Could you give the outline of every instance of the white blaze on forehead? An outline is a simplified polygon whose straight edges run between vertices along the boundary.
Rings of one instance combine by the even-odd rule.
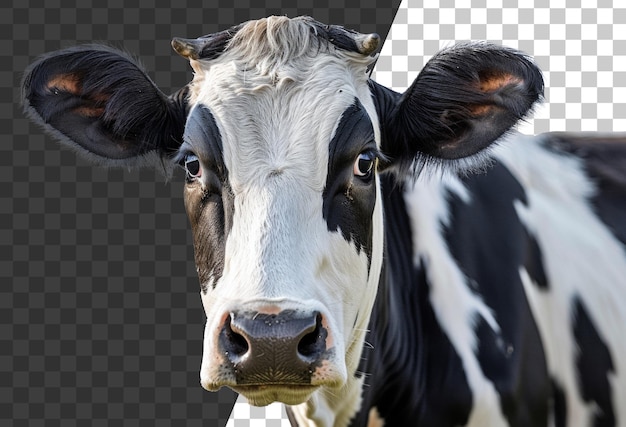
[[[355,100],[353,95],[339,93],[337,89],[309,93],[308,89],[295,88],[290,90],[281,90],[263,91],[253,95],[241,95],[235,100],[227,105],[214,107],[223,129],[223,143],[225,164],[229,171],[230,184],[236,196],[259,187],[267,187],[278,181],[296,181],[299,187],[319,192],[325,187],[328,164],[328,145],[337,122],[343,112]]]
[[[323,217],[323,191],[326,185],[329,159],[329,145],[342,114],[354,101],[355,94],[346,83],[337,78],[333,84],[322,84],[312,78],[301,84],[292,82],[251,90],[240,90],[228,96],[228,90],[243,82],[230,82],[227,86],[216,90],[219,95],[205,98],[203,102],[212,110],[221,129],[224,160],[228,173],[229,184],[234,194],[234,209],[233,226],[226,244],[224,280],[235,281],[238,286],[256,286],[257,298],[283,297],[287,286],[297,286],[298,296],[305,292],[297,276],[307,276],[315,271],[322,248],[326,245],[329,233]],[[213,66],[207,74],[219,71]],[[293,283],[282,283],[289,280]]]

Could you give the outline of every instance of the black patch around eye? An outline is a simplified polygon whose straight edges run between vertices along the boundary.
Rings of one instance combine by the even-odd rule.
[[[372,247],[372,219],[376,198],[375,187],[366,182],[359,176],[355,176],[355,168],[360,171],[370,169],[365,154],[370,152],[374,159],[377,151],[372,123],[362,104],[355,97],[355,102],[345,110],[337,126],[334,136],[329,145],[329,159],[327,181],[323,196],[323,215],[329,231],[341,231],[343,237],[348,241],[352,241],[359,250],[364,250],[370,259]],[[364,155],[363,162],[359,159],[359,155]]]
[[[224,163],[222,138],[214,116],[206,106],[198,105],[192,111],[188,118],[184,136],[184,142],[177,160],[186,168],[188,176],[201,174],[203,186],[187,185],[185,189],[185,204],[193,235],[195,260],[202,291],[206,294],[209,283],[215,287],[223,272],[225,256],[225,244],[231,229],[234,212],[234,197],[230,188],[228,171]],[[201,181],[198,179],[192,178],[188,183]]]

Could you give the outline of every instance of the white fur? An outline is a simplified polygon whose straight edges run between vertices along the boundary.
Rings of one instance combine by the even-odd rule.
[[[405,195],[405,200],[411,223],[416,266],[423,263],[430,285],[430,301],[438,321],[461,359],[474,400],[473,406],[468,423],[470,427],[489,426],[504,426],[508,425],[502,413],[499,398],[494,386],[483,374],[476,356],[477,342],[474,327],[477,320],[480,316],[488,323],[495,333],[499,333],[499,326],[493,314],[477,294],[472,291],[468,278],[463,275],[448,248],[443,235],[442,226],[450,222],[446,192],[451,191],[467,204],[470,200],[470,195],[459,179],[447,174],[443,179],[422,175]]]
[[[314,393],[308,401],[293,409],[301,425],[334,426],[346,425],[355,412],[360,400],[361,383],[352,377],[359,361],[370,313],[375,299],[383,253],[382,216],[379,188],[373,218],[374,230],[371,266],[369,272],[367,255],[345,240],[340,231],[330,232],[322,214],[322,193],[326,184],[330,142],[342,114],[358,97],[372,120],[378,142],[379,134],[374,105],[367,84],[365,69],[372,60],[310,44],[308,30],[282,18],[268,18],[266,26],[280,56],[257,40],[266,36],[256,22],[241,30],[227,51],[216,60],[206,62],[191,61],[195,72],[191,98],[193,103],[206,105],[213,114],[222,137],[224,159],[234,197],[233,225],[227,240],[224,270],[214,289],[202,296],[207,319],[201,381],[206,388],[212,389],[220,357],[215,354],[217,334],[224,315],[234,309],[244,307],[255,309],[270,305],[286,309],[318,310],[325,316],[335,349],[335,357],[331,359],[326,373],[335,383]],[[293,43],[283,47],[279,39]]]
[[[626,335],[624,331],[626,312],[623,307],[626,300],[626,253],[624,248],[595,214],[588,200],[596,191],[593,183],[584,172],[581,160],[549,151],[541,146],[541,137],[524,136],[517,134],[494,154],[506,164],[525,188],[529,206],[518,201],[515,206],[520,219],[537,240],[542,251],[544,266],[550,286],[550,292],[540,292],[525,270],[521,269],[520,273],[544,343],[550,373],[566,392],[569,426],[588,426],[597,407],[584,403],[579,392],[575,359],[578,349],[572,333],[573,316],[571,303],[576,296],[580,298],[599,334],[610,350],[616,373],[609,378],[614,398],[613,407],[619,425],[626,426]]]

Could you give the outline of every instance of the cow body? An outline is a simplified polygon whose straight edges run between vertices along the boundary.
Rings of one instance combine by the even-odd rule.
[[[365,407],[374,407],[387,425],[505,425],[560,426],[623,425],[625,401],[623,371],[624,333],[619,327],[626,319],[622,305],[626,287],[623,228],[614,214],[625,209],[623,179],[623,168],[626,152],[624,137],[602,139],[587,134],[585,148],[571,142],[578,136],[553,134],[531,137],[517,134],[509,136],[494,153],[496,163],[484,174],[462,177],[423,177],[398,189],[394,182],[383,192],[387,229],[387,269],[374,310],[364,363],[360,369],[370,386],[365,388]],[[363,425],[370,414],[363,412],[357,425]]]
[[[566,426],[623,425],[626,416],[620,413],[626,402],[623,332],[626,261],[624,246],[624,144],[607,140],[588,145],[585,138],[568,143],[569,136],[526,137],[506,132],[539,101],[544,85],[539,71],[527,56],[509,49],[481,43],[457,45],[432,58],[406,94],[398,94],[371,81],[367,72],[375,59],[378,35],[362,35],[305,18],[272,17],[194,40],[174,39],[173,48],[192,63],[194,81],[173,96],[165,97],[129,57],[105,47],[72,48],[43,57],[27,71],[24,82],[25,111],[63,142],[100,164],[134,166],[155,159],[181,165],[186,172],[184,199],[192,230],[202,300],[207,318],[200,381],[208,391],[227,386],[245,395],[255,406],[283,401],[295,426],[419,425],[424,426]],[[492,162],[484,150],[498,140]]]

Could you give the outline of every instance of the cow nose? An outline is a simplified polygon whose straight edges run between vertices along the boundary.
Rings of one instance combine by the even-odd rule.
[[[292,310],[286,310],[276,313],[266,313],[249,311],[239,312],[232,312],[227,316],[220,332],[219,343],[227,359],[232,363],[238,385],[267,384],[310,384],[312,375],[315,369],[322,361],[326,348],[327,329],[323,325],[323,316],[317,311],[308,314]]]

